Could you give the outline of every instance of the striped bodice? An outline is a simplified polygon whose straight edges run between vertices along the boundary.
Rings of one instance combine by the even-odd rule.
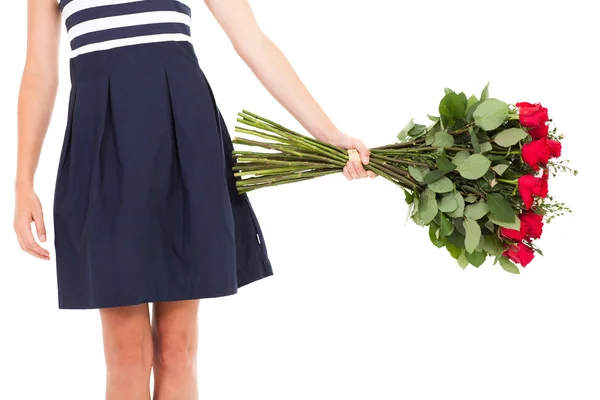
[[[71,58],[77,57],[82,54],[119,47],[145,43],[172,41],[190,41],[191,10],[187,3],[192,0],[59,0],[59,4],[65,22],[72,51]]]

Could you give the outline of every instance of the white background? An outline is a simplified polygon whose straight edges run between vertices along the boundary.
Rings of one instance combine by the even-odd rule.
[[[276,275],[241,289],[237,296],[201,301],[199,367],[202,398],[211,400],[238,399],[379,399],[600,399],[600,330],[598,320],[600,264],[595,253],[597,228],[598,82],[597,42],[600,34],[594,12],[585,1],[439,1],[257,0],[250,2],[264,31],[281,47],[316,98],[342,130],[362,138],[369,147],[389,143],[412,116],[424,123],[426,113],[435,114],[445,86],[477,95],[489,80],[492,95],[506,101],[542,101],[565,136],[563,153],[582,173],[551,181],[551,192],[576,212],[549,224],[540,243],[545,253],[515,277],[490,264],[462,271],[445,251],[431,246],[426,230],[405,222],[407,210],[402,192],[383,179],[347,183],[341,175],[252,193],[251,198],[263,229]],[[104,386],[104,364],[98,311],[58,311],[54,262],[38,261],[20,252],[12,231],[17,91],[25,53],[26,1],[2,2],[0,100],[0,182],[3,194],[0,215],[0,355],[2,399],[101,399]],[[200,0],[196,0],[193,27],[196,51],[231,131],[238,111],[244,107],[297,129],[298,124],[271,98],[238,57]],[[55,174],[66,120],[69,84],[67,40],[63,41],[59,97],[36,179],[36,189],[44,204],[49,232]]]

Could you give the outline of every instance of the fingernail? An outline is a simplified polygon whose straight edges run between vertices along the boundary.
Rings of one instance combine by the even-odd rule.
[[[47,241],[46,240],[46,235],[42,235],[38,238],[43,242]]]
[[[368,157],[364,157],[363,159],[363,163],[366,164],[368,164],[369,160],[369,159]]]

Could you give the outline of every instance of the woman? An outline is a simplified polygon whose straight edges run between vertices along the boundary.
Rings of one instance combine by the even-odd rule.
[[[16,192],[15,229],[21,249],[36,257],[49,261],[49,252],[36,241],[30,228],[33,221],[39,243],[47,241],[41,205],[33,189],[34,175],[57,89],[57,59],[61,13],[66,25],[71,47],[71,90],[67,127],[59,163],[55,194],[54,217],[59,307],[66,309],[100,309],[107,367],[107,399],[150,399],[149,385],[150,371],[155,368],[154,399],[197,399],[196,375],[197,315],[199,299],[234,294],[239,287],[272,274],[262,233],[247,197],[236,194],[231,162],[231,140],[190,42],[190,0],[59,0],[28,0],[28,50],[19,99],[19,141]],[[246,0],[205,0],[239,54],[273,96],[316,138],[360,153],[361,161],[348,162],[343,172],[348,180],[375,176],[363,168],[370,154],[362,142],[339,131],[311,96],[278,48],[261,32]],[[154,303],[151,323],[148,305]]]

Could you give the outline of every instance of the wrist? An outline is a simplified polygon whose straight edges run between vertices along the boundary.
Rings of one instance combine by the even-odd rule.
[[[332,128],[330,129],[322,130],[312,135],[318,140],[328,143],[335,143],[339,141],[339,138],[344,134],[336,128]]]
[[[17,178],[15,181],[15,190],[26,190],[33,189],[34,184],[33,179],[21,178]]]

